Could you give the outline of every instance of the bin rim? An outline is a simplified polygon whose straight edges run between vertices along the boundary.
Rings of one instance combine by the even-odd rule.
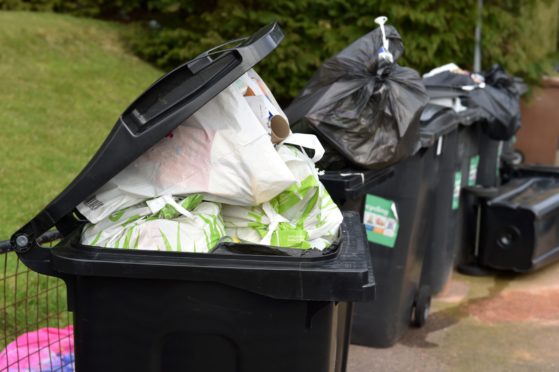
[[[435,114],[426,121],[421,123],[420,128],[420,140],[422,148],[428,148],[433,146],[437,142],[439,138],[443,137],[454,131],[458,128],[460,121],[459,116],[452,109],[449,108],[443,109]]]
[[[129,280],[164,280],[217,283],[277,299],[316,301],[371,301],[375,294],[375,283],[372,264],[368,252],[367,242],[357,212],[345,212],[341,230],[342,238],[337,249],[319,257],[295,257],[251,255],[245,254],[198,254],[99,248],[84,246],[79,243],[79,230],[65,237],[56,247],[41,250],[48,253],[48,261],[33,252],[34,260],[29,262],[32,269],[47,275],[61,277],[70,285],[78,277],[105,277]]]

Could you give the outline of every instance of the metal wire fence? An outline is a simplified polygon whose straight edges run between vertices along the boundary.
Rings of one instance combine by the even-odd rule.
[[[0,352],[0,371],[25,371],[32,370],[33,360],[41,359],[41,365],[45,366],[45,357],[47,361],[45,370],[53,371],[62,370],[57,368],[58,362],[49,358],[51,349],[73,349],[73,332],[59,333],[60,329],[73,323],[72,314],[67,311],[66,292],[65,283],[60,279],[39,274],[28,269],[19,259],[15,252],[0,254]],[[59,237],[52,233],[41,239],[42,246],[53,247]],[[12,342],[10,352],[5,348]],[[7,242],[0,242],[0,245],[10,244]],[[38,329],[43,329],[39,336]]]

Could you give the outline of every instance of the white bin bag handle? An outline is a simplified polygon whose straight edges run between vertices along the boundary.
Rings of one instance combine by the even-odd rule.
[[[314,154],[311,160],[315,163],[319,161],[323,156],[325,152],[324,148],[316,136],[311,134],[296,133],[292,133],[280,144],[290,144],[314,150]]]

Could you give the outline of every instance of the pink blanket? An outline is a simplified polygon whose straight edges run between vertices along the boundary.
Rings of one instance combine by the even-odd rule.
[[[74,346],[73,327],[69,326],[61,329],[53,328],[44,328],[26,333],[19,336],[4,349],[0,354],[0,371],[42,372],[51,371],[69,372],[74,371]]]

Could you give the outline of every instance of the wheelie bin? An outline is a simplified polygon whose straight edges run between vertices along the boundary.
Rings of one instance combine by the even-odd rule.
[[[427,287],[419,288],[426,247],[423,234],[428,230],[428,221],[426,217],[427,185],[421,183],[425,152],[420,150],[418,154],[395,165],[390,170],[363,172],[364,180],[361,192],[357,193],[350,189],[343,202],[333,196],[334,201],[344,210],[358,212],[367,232],[375,275],[377,279],[375,301],[354,305],[351,335],[351,343],[375,347],[389,347],[396,343],[409,327],[412,320],[412,316],[422,318],[429,307],[430,291]],[[321,179],[327,190],[340,189],[340,184],[347,183],[347,174],[358,173],[354,170],[336,172],[328,172]],[[350,175],[357,180],[362,176]]]
[[[272,51],[284,37],[280,28],[274,24],[262,29],[250,37],[238,41],[235,47],[214,49],[177,68],[160,79],[126,109],[97,153],[72,183],[40,213],[11,237],[11,249],[16,251],[22,262],[34,271],[63,279],[67,285],[68,307],[74,314],[76,370],[83,371],[340,371],[346,367],[340,357],[347,355],[347,333],[339,334],[348,327],[346,313],[349,301],[372,300],[375,287],[364,231],[356,213],[345,213],[339,241],[325,251],[288,249],[222,242],[212,253],[204,254],[98,248],[79,244],[84,221],[73,209],[129,164]],[[55,227],[63,236],[62,241],[51,249],[41,247],[36,241],[42,234]]]
[[[470,82],[469,77],[448,73],[446,78],[424,79],[426,87],[432,102],[438,104],[445,100],[453,104],[445,103],[446,106],[451,107],[456,111],[459,123],[457,144],[456,171],[456,179],[461,185],[457,201],[458,207],[455,219],[451,219],[450,225],[448,230],[451,235],[447,242],[449,252],[453,252],[455,265],[468,271],[471,257],[477,250],[477,236],[478,210],[476,196],[470,191],[499,186],[500,181],[499,170],[500,161],[499,157],[502,146],[502,141],[492,139],[488,134],[488,123],[489,117],[486,111],[475,102],[470,96],[471,92],[457,88],[455,78],[461,85]]]
[[[457,131],[458,119],[453,111],[443,109],[429,117],[421,126],[421,149],[413,156],[390,167],[378,170],[347,169],[340,171],[324,171],[321,180],[336,203],[344,210],[359,212],[367,232],[377,284],[375,302],[354,304],[351,338],[353,343],[376,347],[390,347],[406,332],[412,322],[419,326],[423,325],[428,315],[432,289],[443,286],[453,265],[453,255],[445,247],[449,217],[456,207],[455,160],[458,135]]]
[[[477,215],[475,198],[464,190],[470,187],[475,187],[478,183],[478,173],[480,168],[481,154],[480,139],[483,135],[481,125],[483,118],[483,114],[479,108],[473,107],[469,107],[465,110],[457,113],[459,121],[458,136],[458,152],[456,160],[457,173],[456,177],[461,179],[461,184],[458,199],[458,205],[457,218],[452,221],[453,226],[449,229],[449,233],[452,234],[448,242],[452,246],[450,249],[454,255],[454,265],[458,266],[469,260],[468,256],[475,246],[476,242],[476,229]],[[484,161],[484,166],[491,164],[491,162]]]
[[[354,304],[351,342],[372,347],[387,347],[393,345],[409,328],[413,313],[418,323],[428,311],[431,293],[428,287],[420,287],[429,224],[427,210],[432,183],[422,182],[427,157],[431,155],[430,150],[421,147],[420,134],[420,116],[428,98],[418,73],[395,62],[403,51],[403,43],[397,31],[391,27],[384,28],[381,21],[381,27],[363,36],[331,58],[326,60],[299,95],[285,111],[296,131],[315,133],[325,143],[326,153],[319,166],[326,171],[320,178],[334,200],[342,210],[357,212],[366,230],[376,278],[376,294],[374,302]],[[432,142],[425,145],[429,148],[436,146]]]
[[[423,173],[422,182],[429,184],[428,202],[426,206],[430,223],[428,232],[422,238],[427,246],[423,266],[421,278],[421,286],[428,287],[432,294],[439,293],[444,287],[454,267],[455,249],[453,242],[455,230],[458,225],[460,212],[460,190],[462,186],[462,173],[457,165],[459,138],[458,128],[459,116],[452,109],[428,105],[423,112],[420,131],[422,146],[428,153],[424,158],[425,163]]]
[[[368,173],[360,195],[348,188],[344,201],[338,200],[343,210],[354,210],[362,214],[367,233],[377,280],[377,294],[374,302],[354,304],[352,343],[376,347],[389,347],[396,343],[412,324],[422,327],[428,316],[432,294],[445,284],[452,266],[452,255],[445,248],[446,231],[455,198],[454,156],[456,152],[457,130],[457,117],[450,109],[434,112],[421,122],[420,133],[421,147],[415,155],[387,169],[376,171],[375,177]],[[328,189],[337,189],[340,182],[348,172],[338,172],[337,183],[332,171],[327,173],[323,182]]]
[[[545,177],[536,177],[516,178],[495,190],[495,195],[481,204],[481,218],[479,252],[477,262],[481,267],[500,270],[520,272],[528,272],[533,271],[559,260],[559,177],[549,176]]]

